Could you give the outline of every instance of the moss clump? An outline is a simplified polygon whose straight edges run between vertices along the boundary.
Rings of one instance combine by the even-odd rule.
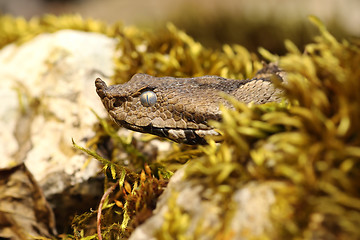
[[[117,24],[110,26],[107,25],[103,22],[90,19],[84,19],[79,15],[64,15],[59,17],[52,15],[46,15],[42,17],[35,17],[27,21],[21,17],[15,18],[8,15],[2,15],[0,18],[0,48],[14,42],[20,44],[31,39],[39,34],[47,32],[50,33],[65,29],[70,29],[91,32],[98,32],[113,37],[122,29],[122,24]]]
[[[287,84],[282,86],[287,103],[250,106],[234,101],[235,110],[223,109],[223,122],[214,124],[223,134],[225,142],[220,145],[211,144],[203,149],[206,155],[203,161],[194,161],[188,169],[187,178],[193,181],[200,181],[215,189],[225,185],[229,186],[223,194],[225,203],[234,191],[250,181],[280,181],[287,184],[277,190],[277,202],[273,207],[272,215],[280,239],[312,239],[320,237],[326,239],[360,239],[360,181],[360,94],[360,45],[353,42],[336,40],[315,17],[310,19],[318,26],[321,34],[317,36],[314,43],[306,45],[304,55],[292,43],[286,42],[288,54],[278,58],[280,65],[287,73]],[[209,168],[215,171],[200,171]]]
[[[157,32],[145,32],[134,27],[126,28],[123,36],[117,47],[117,57],[115,60],[116,66],[114,78],[116,82],[123,82],[128,80],[134,74],[138,72],[146,73],[157,76],[166,76],[183,77],[209,75],[219,75],[227,77],[243,79],[251,76],[262,67],[255,54],[249,52],[243,47],[239,45],[224,45],[222,51],[206,48],[194,40],[183,32],[178,30],[174,25],[169,23],[166,28]]]

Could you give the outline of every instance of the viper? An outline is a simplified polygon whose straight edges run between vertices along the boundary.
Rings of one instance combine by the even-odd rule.
[[[111,118],[118,124],[128,129],[144,133],[148,133],[167,138],[179,143],[192,144],[206,144],[205,137],[209,135],[218,135],[219,133],[208,124],[209,120],[221,120],[220,104],[230,108],[233,106],[223,97],[223,94],[227,94],[244,103],[248,103],[261,104],[269,102],[279,102],[281,90],[274,87],[272,81],[274,76],[283,82],[284,74],[276,65],[272,63],[264,66],[252,79],[241,80],[229,79],[216,76],[207,76],[188,78],[162,77],[156,77],[140,73],[136,74],[127,82],[123,84],[108,86],[98,77],[95,82],[96,90]]]

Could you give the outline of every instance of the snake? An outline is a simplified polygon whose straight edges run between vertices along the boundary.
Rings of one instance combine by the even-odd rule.
[[[151,134],[166,138],[179,143],[194,145],[200,145],[207,144],[206,137],[219,135],[218,131],[208,124],[210,120],[221,121],[222,117],[220,105],[231,108],[232,106],[223,94],[228,95],[245,104],[261,104],[281,101],[281,90],[273,85],[273,76],[284,82],[284,72],[274,63],[269,63],[257,72],[253,78],[241,80],[231,79],[210,75],[198,77],[187,78],[165,77],[156,77],[143,73],[137,73],[126,83],[107,86],[105,82],[98,77],[95,81],[96,91],[109,115],[118,125],[134,131]]]

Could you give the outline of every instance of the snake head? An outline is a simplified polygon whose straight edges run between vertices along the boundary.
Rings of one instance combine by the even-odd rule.
[[[185,78],[181,79],[169,77],[158,78],[145,74],[135,74],[131,80],[123,84],[108,86],[98,77],[95,82],[96,90],[110,116],[115,122],[124,127],[135,131],[148,133],[168,138],[174,141],[190,144],[206,144],[204,137],[208,135],[217,135],[219,134],[208,125],[208,120],[220,120],[221,114],[219,107],[219,102],[222,98],[215,93],[214,89],[208,88],[205,79],[189,78]]]
[[[233,107],[219,93],[230,95],[245,103],[253,102],[259,104],[273,100],[274,88],[269,80],[260,78],[256,78],[242,81],[224,78],[216,76],[208,76],[189,78],[159,77],[155,77],[145,74],[137,73],[128,82],[116,85],[108,86],[99,77],[95,82],[97,92],[109,114],[114,121],[125,128],[140,132],[148,133],[168,138],[174,141],[190,144],[205,144],[205,136],[218,134],[212,127],[208,125],[208,120],[221,120],[220,104],[224,105],[228,107]]]

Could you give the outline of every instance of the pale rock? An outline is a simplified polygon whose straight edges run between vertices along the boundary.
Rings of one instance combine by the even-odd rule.
[[[184,214],[189,215],[189,224],[186,228],[186,232],[183,237],[191,239],[195,236],[199,239],[208,240],[213,239],[217,234],[221,233],[224,224],[228,224],[227,228],[230,229],[230,234],[227,239],[238,240],[244,240],[262,236],[266,234],[274,235],[272,223],[270,217],[270,209],[276,200],[273,189],[270,184],[251,182],[245,185],[240,189],[234,191],[229,201],[230,208],[226,209],[221,204],[220,199],[220,195],[216,193],[212,189],[208,188],[199,181],[194,182],[193,180],[184,178],[184,174],[187,166],[186,165],[173,175],[167,187],[157,202],[157,206],[153,213],[153,216],[148,219],[141,225],[136,228],[129,238],[131,240],[155,240],[157,233],[166,222],[165,217],[169,212],[169,199],[176,197],[176,206],[180,208]],[[233,216],[230,221],[225,223],[223,218],[224,214]],[[196,231],[198,227],[204,230],[200,233]]]
[[[237,190],[233,195],[233,202],[235,206],[235,213],[231,223],[231,227],[233,231],[234,235],[234,239],[250,239],[254,236],[258,236],[265,235],[265,233],[270,235],[274,230],[272,224],[269,213],[271,207],[276,201],[273,189],[267,184],[261,184],[253,182],[247,184],[244,188]]]
[[[95,175],[100,169],[97,161],[75,150],[72,145],[72,138],[79,145],[85,145],[85,140],[92,137],[94,133],[92,129],[94,123],[98,121],[91,111],[91,108],[102,117],[108,116],[95,91],[94,82],[97,77],[107,78],[113,74],[113,57],[116,41],[102,34],[68,30],[64,30],[53,33],[42,34],[19,46],[15,44],[8,45],[0,51],[0,100],[2,104],[0,111],[0,154],[2,158],[0,162],[0,167],[3,168],[23,161],[43,188],[46,195],[61,192],[68,182],[72,184],[80,183]],[[51,180],[52,176],[63,176],[56,182]]]

